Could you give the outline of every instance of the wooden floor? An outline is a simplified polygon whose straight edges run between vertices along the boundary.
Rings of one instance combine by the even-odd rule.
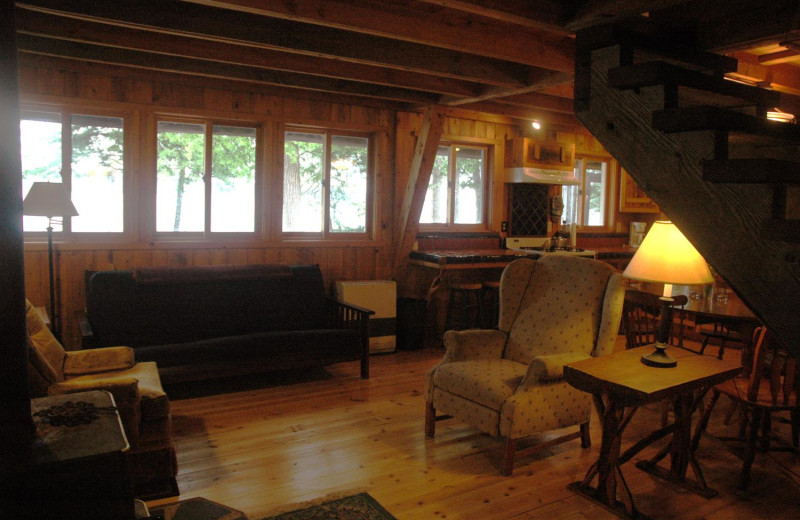
[[[372,356],[372,379],[360,380],[358,362],[335,365],[300,378],[287,375],[271,385],[276,376],[167,388],[171,398],[178,458],[181,499],[201,496],[240,509],[256,520],[277,509],[335,494],[367,491],[398,519],[537,519],[604,519],[617,517],[567,489],[569,483],[581,479],[599,452],[600,438],[597,417],[592,418],[593,448],[582,450],[578,439],[518,460],[512,477],[499,476],[500,443],[455,420],[439,422],[435,440],[423,437],[424,402],[422,394],[425,372],[441,358],[441,350],[424,350]],[[736,490],[740,463],[718,440],[707,436],[698,454],[710,485],[721,494],[709,500],[667,484],[627,463],[623,470],[639,509],[653,519],[800,519],[800,457],[793,453],[760,453],[755,462],[752,487],[744,495]],[[661,421],[657,408],[639,410],[626,432],[626,445],[641,437]],[[731,428],[723,425],[724,403],[717,406],[708,431],[718,435]],[[646,458],[656,447],[644,451],[636,458]],[[151,501],[152,506],[174,500]]]

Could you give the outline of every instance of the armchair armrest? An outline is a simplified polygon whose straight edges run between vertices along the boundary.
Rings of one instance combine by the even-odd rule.
[[[359,336],[359,340],[361,347],[361,379],[369,379],[369,317],[376,313],[371,310],[328,297],[327,296],[326,300],[329,307],[329,319],[333,328],[350,329],[358,330]]]
[[[85,376],[80,378],[58,382],[51,385],[48,389],[48,395],[66,394],[94,390],[105,390],[112,394],[120,416],[129,444],[133,448],[137,445],[139,436],[139,425],[141,418],[141,398],[137,379],[130,377],[123,377],[112,379],[95,379],[90,376]]]
[[[565,353],[546,355],[534,357],[528,367],[526,375],[521,386],[529,385],[534,385],[538,382],[543,381],[555,381],[563,379],[563,369],[566,364],[590,358],[591,356],[583,352],[569,352]]]
[[[115,371],[128,369],[133,367],[134,363],[134,352],[132,348],[120,346],[86,350],[74,351],[66,351],[64,363],[64,374],[68,377],[72,377],[103,372]]]
[[[446,351],[441,363],[456,361],[484,359],[497,359],[501,357],[507,340],[507,333],[494,329],[473,329],[460,331],[450,330],[446,331],[443,337],[443,341]]]

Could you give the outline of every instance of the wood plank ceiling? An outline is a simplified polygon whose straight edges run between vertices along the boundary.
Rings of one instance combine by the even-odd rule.
[[[411,110],[434,104],[519,119],[540,119],[563,124],[578,124],[572,110],[572,82],[574,63],[574,31],[622,17],[647,15],[692,31],[705,48],[732,52],[742,63],[738,75],[745,80],[799,94],[800,37],[797,1],[713,0],[585,0],[581,1],[527,0],[180,0],[97,2],[93,0],[27,0],[16,2],[18,44],[23,60],[25,55],[39,55],[247,83],[264,91],[293,96],[328,96],[369,105],[378,104]]]

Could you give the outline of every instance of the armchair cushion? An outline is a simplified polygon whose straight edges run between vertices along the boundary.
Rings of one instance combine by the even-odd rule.
[[[134,366],[134,356],[133,349],[126,347],[108,347],[108,348],[66,352],[66,357],[64,361],[64,373],[65,377],[70,377],[103,372],[125,370]]]
[[[29,354],[32,363],[42,378],[49,383],[64,380],[63,367],[65,352],[61,345],[43,321],[37,309],[26,299],[26,318]]]
[[[514,393],[526,373],[527,366],[522,364],[500,358],[491,360],[461,361],[449,363],[440,366],[434,375],[433,382],[434,386],[441,388],[470,401],[495,410],[499,410],[505,400]]]

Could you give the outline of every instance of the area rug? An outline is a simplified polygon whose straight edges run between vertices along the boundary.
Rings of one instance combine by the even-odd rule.
[[[387,511],[366,492],[341,498],[315,505],[264,518],[261,520],[396,520],[396,518]]]

